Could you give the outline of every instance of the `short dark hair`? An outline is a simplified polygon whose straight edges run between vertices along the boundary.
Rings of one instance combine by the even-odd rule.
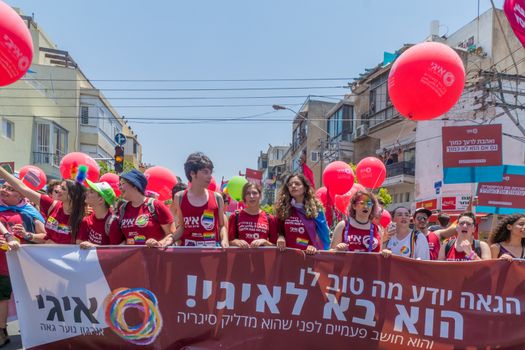
[[[409,214],[411,213],[410,209],[404,206],[399,206],[397,207],[391,211],[391,216],[394,217],[396,213],[397,210],[400,209],[406,209],[409,213]]]
[[[440,225],[440,226],[445,227],[449,224],[450,220],[450,216],[448,214],[444,213],[440,213],[439,215],[438,213],[437,219]]]
[[[459,220],[463,217],[467,217],[472,219],[473,221],[474,226],[476,226],[476,219],[475,215],[471,212],[462,212],[458,217],[457,221],[459,222]]]
[[[196,152],[189,155],[184,165],[184,170],[189,182],[192,182],[191,176],[191,172],[197,173],[200,170],[204,169],[208,169],[212,172],[214,167],[212,161],[205,155],[201,152]]]
[[[56,189],[54,188],[60,185],[62,181],[61,180],[53,179],[48,182],[46,189],[47,194],[50,196],[53,194],[53,190]]]
[[[188,188],[187,184],[186,184],[182,182],[178,182],[172,189],[172,198],[174,197],[176,193],[184,190]]]

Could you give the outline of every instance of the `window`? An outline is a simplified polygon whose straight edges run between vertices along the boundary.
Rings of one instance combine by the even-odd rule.
[[[312,151],[311,154],[311,161],[314,162],[318,162],[320,157],[320,152],[316,151]]]
[[[353,116],[353,107],[351,106],[344,105],[328,118],[327,127],[327,131],[331,139],[337,141],[350,141],[350,136],[353,131],[353,126],[352,122]]]
[[[406,192],[405,195],[405,202],[410,202],[410,192]]]
[[[138,144],[135,140],[133,143],[133,154],[136,155],[137,155],[138,151]]]
[[[49,164],[58,167],[63,156],[68,153],[68,131],[54,123],[41,121],[36,123],[36,139],[34,157],[34,162],[37,163]]]
[[[88,125],[89,123],[89,106],[80,106],[80,110],[81,124],[84,125]]]
[[[15,127],[14,122],[11,121],[4,118],[2,121],[2,135],[6,138],[13,140],[14,140],[15,134]]]

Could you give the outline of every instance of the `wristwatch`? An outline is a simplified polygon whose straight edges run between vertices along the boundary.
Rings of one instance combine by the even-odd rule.
[[[34,234],[30,232],[27,232],[24,237],[24,239],[28,241],[32,241],[34,237]]]

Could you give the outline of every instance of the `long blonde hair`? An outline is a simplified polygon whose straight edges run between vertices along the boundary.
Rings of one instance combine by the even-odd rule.
[[[305,189],[304,200],[304,209],[307,218],[316,218],[318,214],[323,208],[322,204],[316,196],[310,184],[303,174],[299,173],[293,173],[287,177],[279,191],[275,205],[275,211],[276,215],[279,219],[284,220],[290,216],[292,207],[291,203],[292,197],[289,191],[288,186],[289,181],[294,177],[297,177],[302,183]]]

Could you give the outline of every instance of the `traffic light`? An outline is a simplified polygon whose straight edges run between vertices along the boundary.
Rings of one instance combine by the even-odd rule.
[[[124,158],[124,150],[122,146],[117,145],[115,148],[114,162],[114,166],[115,170],[117,173],[121,173],[123,172]]]

